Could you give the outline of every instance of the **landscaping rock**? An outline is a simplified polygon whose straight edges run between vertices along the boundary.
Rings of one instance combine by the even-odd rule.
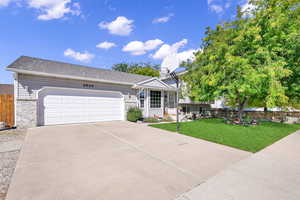
[[[5,122],[0,122],[0,130],[5,128]]]
[[[14,171],[19,155],[25,136],[26,130],[12,129],[8,130],[2,131],[0,133],[0,200],[4,200],[10,183],[10,181]]]

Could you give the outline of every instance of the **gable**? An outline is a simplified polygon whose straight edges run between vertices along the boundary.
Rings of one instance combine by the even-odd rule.
[[[176,89],[172,87],[156,78],[154,78],[149,80],[148,80],[138,83],[133,87],[138,88],[154,88],[167,90],[171,90]]]
[[[164,88],[167,86],[163,84],[159,81],[157,80],[153,80],[144,84],[143,85],[143,86],[154,87],[159,87]]]

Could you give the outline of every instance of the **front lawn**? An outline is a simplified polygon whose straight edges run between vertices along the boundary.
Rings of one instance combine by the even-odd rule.
[[[233,147],[247,151],[252,152],[257,152],[273,143],[290,134],[300,129],[300,125],[290,124],[285,124],[269,122],[263,122],[256,126],[252,126],[246,127],[237,125],[225,124],[222,119],[205,119],[189,122],[184,122],[180,123],[180,133],[186,135],[190,136]],[[176,123],[170,123],[166,124],[153,124],[149,126],[164,129],[170,131],[176,131]]]

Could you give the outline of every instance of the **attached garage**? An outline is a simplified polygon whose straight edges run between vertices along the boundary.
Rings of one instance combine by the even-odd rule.
[[[103,121],[124,120],[124,100],[122,94],[119,92],[110,91],[90,90],[81,89],[59,88],[44,88],[38,92],[38,125],[46,125],[65,124],[76,123],[99,122]]]
[[[169,86],[158,78],[106,69],[97,68],[31,57],[25,56],[21,56],[7,67],[7,70],[14,72],[14,78],[15,126],[22,128],[26,128],[47,125],[97,122],[119,120],[126,120],[126,114],[129,108],[134,107],[139,107],[144,110],[144,117],[163,116],[166,107],[164,104],[164,92],[175,92],[176,88]],[[141,97],[142,91],[145,95]]]

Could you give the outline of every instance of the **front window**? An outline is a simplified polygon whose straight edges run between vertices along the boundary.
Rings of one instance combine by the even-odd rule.
[[[150,108],[161,108],[161,91],[150,91]]]
[[[144,91],[141,91],[139,95],[140,103],[140,108],[144,108],[144,105],[145,95]]]

